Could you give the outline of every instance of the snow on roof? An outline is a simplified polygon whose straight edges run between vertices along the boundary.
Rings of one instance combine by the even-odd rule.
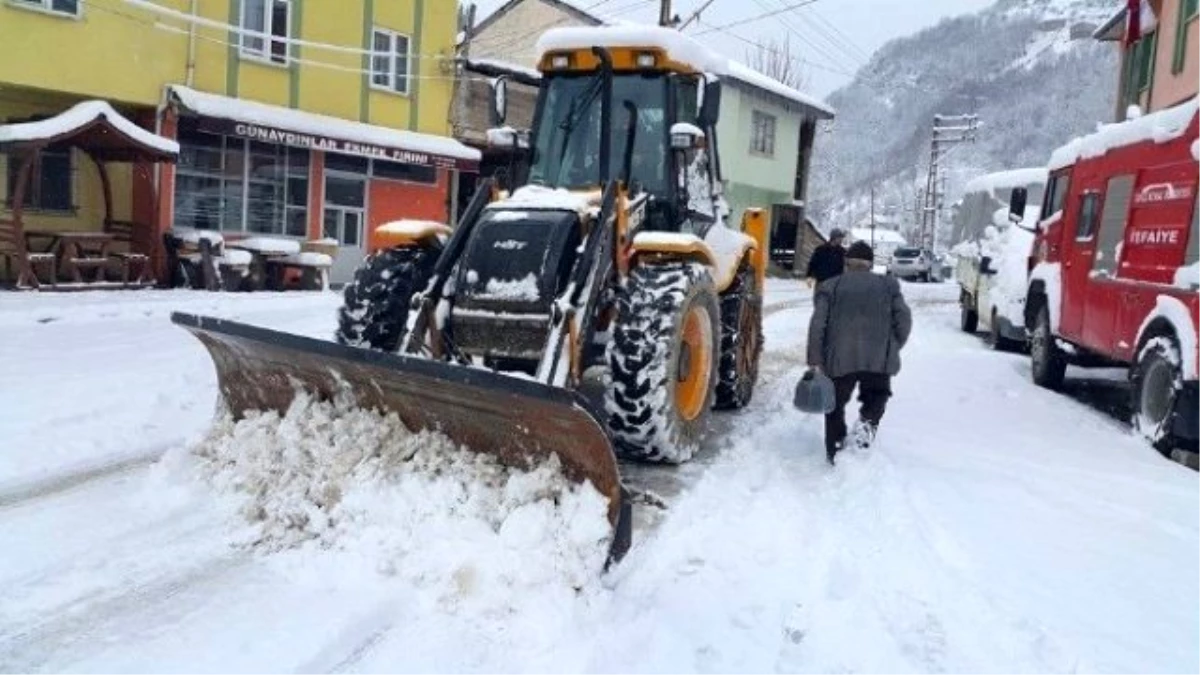
[[[729,60],[727,64],[725,75],[746,84],[775,94],[810,107],[831,117],[836,113],[833,108],[813,97],[805,94],[749,67],[741,62]]]
[[[537,69],[524,66],[511,62],[494,59],[470,57],[466,59],[466,64],[468,68],[477,68],[486,70],[513,74],[535,80],[541,80],[541,74]]]
[[[872,236],[877,244],[882,243],[906,245],[907,241],[901,234],[895,231],[881,228],[876,228],[873,235],[871,228],[850,228],[849,233],[850,239],[856,241],[860,240],[868,242],[872,241]]]
[[[1151,140],[1157,143],[1166,143],[1183,135],[1200,108],[1200,98],[1194,98],[1182,104],[1122,122],[1101,125],[1098,131],[1090,135],[1077,138],[1053,151],[1048,166],[1051,172],[1074,163],[1078,160],[1100,156],[1112,149]]]
[[[120,114],[107,101],[89,100],[77,104],[64,112],[45,120],[5,125],[0,125],[0,144],[51,139],[77,130],[98,119],[103,118],[120,132],[140,144],[170,155],[178,155],[179,147],[175,141],[163,137],[141,128]]]
[[[1044,167],[1032,167],[991,173],[979,176],[973,179],[966,184],[963,191],[967,194],[978,192],[987,192],[994,195],[997,190],[1011,189],[1017,187],[1025,187],[1035,183],[1045,184],[1048,178],[1048,170]]]
[[[807,106],[830,116],[834,115],[834,109],[816,99],[752,69],[746,65],[723,56],[677,30],[652,25],[634,24],[551,28],[539,38],[536,48],[539,58],[548,52],[593,47],[657,47],[667,52],[673,60],[688,64],[697,70],[729,78]]]
[[[195,90],[179,85],[172,85],[170,90],[184,107],[199,115],[238,121],[285,129],[296,132],[348,141],[402,149],[470,161],[480,161],[482,152],[447,137],[394,129],[241,99],[232,98]]]

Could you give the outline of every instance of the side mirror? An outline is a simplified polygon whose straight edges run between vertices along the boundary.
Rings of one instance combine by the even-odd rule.
[[[501,126],[505,123],[507,115],[507,76],[501,75],[491,81],[492,105],[490,112],[490,126],[497,127]]]
[[[721,95],[721,82],[714,77],[702,76],[697,87],[697,99],[698,123],[703,129],[715,126],[719,118],[719,111]]]
[[[1011,193],[1009,211],[1009,221],[1017,225],[1023,221],[1028,196],[1026,187],[1015,187]]]

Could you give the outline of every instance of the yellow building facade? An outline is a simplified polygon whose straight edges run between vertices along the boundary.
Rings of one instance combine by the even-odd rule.
[[[338,238],[354,254],[369,247],[371,228],[396,217],[452,218],[454,173],[477,166],[478,153],[449,139],[457,11],[452,0],[0,0],[0,125],[55,116],[82,100],[101,99],[142,127],[180,142],[179,166],[112,165],[114,217],[145,221],[155,237],[174,227],[201,227],[229,233]],[[25,194],[26,229],[86,230],[98,228],[103,199],[98,172],[75,151],[63,150],[61,156],[48,151],[35,170]],[[0,153],[1,218],[11,203],[14,186],[12,160]],[[207,115],[220,117],[218,126],[184,104],[192,91],[208,98]],[[342,211],[325,209],[328,190],[349,195]],[[331,187],[325,171],[327,164],[346,180]],[[417,204],[416,213],[406,213],[403,204]],[[296,226],[274,222],[290,216]],[[346,223],[344,210],[357,210]]]

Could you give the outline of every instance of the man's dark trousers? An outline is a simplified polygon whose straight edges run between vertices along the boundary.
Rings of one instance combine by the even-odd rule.
[[[888,399],[891,395],[890,382],[891,378],[888,374],[879,373],[859,372],[832,378],[835,386],[836,398],[836,408],[825,417],[825,437],[827,453],[830,456],[844,444],[847,433],[847,427],[845,419],[845,409],[857,385],[859,391],[860,417],[873,428],[877,428],[885,412]]]

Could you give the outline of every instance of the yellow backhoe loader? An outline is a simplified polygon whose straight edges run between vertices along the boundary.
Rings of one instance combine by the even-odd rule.
[[[465,447],[522,467],[556,453],[570,479],[589,482],[609,499],[613,536],[610,559],[619,559],[630,543],[629,506],[618,468],[618,458],[682,463],[696,450],[712,409],[740,409],[752,397],[762,345],[762,294],[766,264],[766,223],[762,210],[751,209],[732,227],[722,194],[716,133],[721,87],[719,76],[705,68],[704,48],[669,29],[557,28],[539,40],[541,82],[531,131],[526,184],[501,191],[485,180],[454,229],[433,223],[402,221],[379,228],[387,245],[366,259],[346,289],[335,342],[320,341],[217,319],[176,314],[172,319],[199,337],[214,359],[224,402],[236,417],[255,409],[286,410],[299,388],[323,397],[351,394],[358,406],[395,413],[412,429],[437,429]],[[581,395],[585,373],[603,372],[603,401]]]

